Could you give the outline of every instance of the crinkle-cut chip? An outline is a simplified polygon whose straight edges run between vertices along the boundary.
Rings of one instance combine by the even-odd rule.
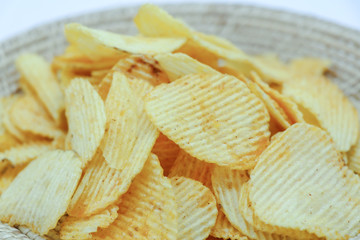
[[[240,233],[237,229],[233,227],[226,217],[224,213],[220,210],[218,210],[218,214],[215,225],[214,226],[211,231],[210,235],[216,238],[226,239],[235,240],[247,240],[248,238],[244,235]]]
[[[145,4],[140,7],[137,14],[134,19],[135,25],[136,23],[137,28],[142,35],[152,37],[189,37],[192,35],[192,31],[189,26],[188,26],[179,19],[175,19],[164,10],[154,5],[150,4]]]
[[[253,209],[250,202],[248,198],[249,194],[249,183],[247,182],[242,185],[240,193],[239,202],[239,208],[241,213],[245,220],[255,228],[266,232],[279,234],[281,235],[288,236],[294,239],[319,239],[313,234],[309,234],[308,232],[295,229],[291,229],[282,227],[274,226],[267,224],[262,221],[254,214]]]
[[[65,25],[65,36],[70,43],[77,45],[80,51],[87,55],[91,59],[97,60],[98,59],[120,56],[127,53],[138,54],[151,54],[172,52],[182,46],[186,40],[185,38],[150,38],[139,36],[130,36],[118,34],[96,29],[92,29],[77,23],[73,23]]]
[[[63,222],[61,224],[60,235],[61,239],[66,240],[74,240],[91,239],[93,233],[97,232],[99,228],[105,228],[109,226],[116,219],[118,215],[117,211],[120,207],[113,205],[104,210],[97,214],[84,218],[78,218],[69,216],[65,217]]]
[[[204,185],[210,189],[212,189],[211,181],[211,177],[212,169],[214,168],[214,164],[213,164],[198,160],[187,153],[181,149],[169,173],[169,177],[181,176],[193,179],[200,182]]]
[[[359,174],[360,174],[360,139],[358,139],[356,143],[350,150],[347,154],[348,162],[348,167],[355,172]]]
[[[326,132],[314,126],[302,123],[293,125],[277,137],[259,157],[257,165],[251,173],[249,200],[251,201],[254,212],[263,222],[276,226],[308,231],[315,234],[319,237],[325,237],[329,239],[347,239],[357,235],[360,231],[360,216],[356,213],[360,212],[360,198],[358,193],[360,189],[360,177],[345,166],[333,142]]]
[[[128,171],[122,171],[111,168],[104,159],[100,150],[94,156],[85,169],[83,176],[77,189],[70,202],[67,212],[70,216],[81,218],[88,217],[98,213],[105,209],[109,206],[117,202],[120,196],[125,193],[128,189],[134,176],[131,169]]]
[[[165,54],[160,54],[155,56],[155,58],[159,63],[161,67],[166,73],[168,76],[170,81],[173,81],[184,76],[189,74],[202,73],[218,73],[216,70],[196,60],[185,54],[181,53],[169,53]]]
[[[46,111],[38,102],[35,98],[30,95],[25,95],[20,97],[14,102],[9,111],[10,119],[16,128],[23,132],[26,136],[27,133],[53,139],[54,138],[62,134],[62,132],[57,126],[55,122],[51,118]]]
[[[332,63],[328,60],[316,58],[302,58],[298,59],[295,59],[291,61],[290,65],[290,69],[293,73],[294,74],[298,76],[322,76],[329,68],[331,64]]]
[[[30,142],[32,143],[27,143],[11,148],[10,149],[3,152],[0,152],[0,161],[6,161],[6,160],[10,162],[12,166],[17,166],[23,164],[25,164],[36,158],[43,153],[52,149],[52,147],[49,142]]]
[[[152,150],[152,153],[156,154],[159,159],[161,165],[164,170],[164,175],[167,177],[177,157],[180,150],[179,146],[162,134],[160,134],[155,143]]]
[[[61,240],[60,237],[61,224],[65,219],[67,217],[66,213],[65,215],[61,217],[57,223],[56,227],[52,229],[46,234],[43,236],[42,237],[48,240]]]
[[[34,233],[44,234],[55,227],[60,217],[64,214],[81,176],[81,160],[71,151],[53,150],[43,154],[33,161],[22,171],[17,176],[10,186],[5,190],[0,199],[0,220],[8,223],[12,226],[17,224],[25,226],[31,229]]]
[[[178,228],[177,239],[201,240],[206,238],[210,233],[212,228],[215,224],[218,212],[217,209],[215,197],[209,189],[199,182],[185,177],[172,177],[170,179],[175,195],[178,218]]]
[[[343,152],[347,152],[356,142],[359,130],[359,120],[357,112],[355,108],[340,89],[328,79],[324,77],[316,77],[312,78],[308,77],[300,78],[293,81],[283,84],[282,93],[291,98],[299,105],[300,110],[305,109],[313,115],[320,125],[320,127],[328,132],[334,141],[339,151]]]
[[[198,159],[208,162],[239,169],[251,169],[255,164],[256,157],[265,149],[269,141],[269,115],[263,103],[249,90],[245,84],[234,77],[220,74],[214,75],[193,74],[186,76],[166,85],[160,85],[147,95],[146,102],[146,109],[151,119],[161,132],[187,152]]]
[[[69,129],[68,131],[65,146],[69,145],[71,149],[78,153],[83,162],[83,166],[85,166],[87,162],[91,160],[101,142],[105,132],[106,119],[104,102],[89,82],[80,78],[72,80],[65,92],[65,97],[66,115],[68,122]]]
[[[152,153],[146,162],[142,172],[136,176],[127,193],[122,196],[122,201],[119,206],[118,217],[107,229],[100,229],[97,233],[93,234],[93,239],[98,240],[100,239],[105,240],[120,239],[124,240],[141,239],[145,240],[150,239],[177,240],[177,219],[175,195],[169,179],[163,176],[163,171],[156,156]]]
[[[51,70],[50,65],[41,57],[37,55],[33,54],[24,54],[19,57],[16,61],[16,65],[18,70],[22,75],[31,88],[36,94],[40,100],[57,124],[60,124],[61,119],[61,115],[64,109],[64,96],[59,83]]]
[[[15,167],[10,164],[9,163],[6,167],[1,169],[0,176],[0,194],[1,194],[6,190],[16,177],[26,166],[26,164],[19,165]]]
[[[250,224],[247,222],[241,213],[239,207],[239,201],[242,185],[246,183],[249,179],[248,173],[246,171],[238,170],[232,170],[228,168],[224,167],[216,166],[213,171],[212,178],[211,176],[212,182],[213,190],[218,203],[221,205],[222,210],[231,224],[244,235],[252,239],[276,239],[280,237],[279,235],[267,233],[256,229]]]

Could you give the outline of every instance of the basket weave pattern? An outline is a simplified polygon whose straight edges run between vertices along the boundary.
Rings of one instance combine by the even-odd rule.
[[[240,5],[220,5],[212,4],[192,5],[186,4],[184,5],[168,5],[162,7],[174,16],[182,19],[195,29],[207,33],[225,37],[246,52],[252,54],[258,54],[272,52],[278,54],[281,59],[286,61],[298,57],[304,57],[308,56],[326,58],[333,62],[332,70],[337,74],[333,79],[338,85],[350,98],[359,111],[360,109],[360,32],[343,27],[310,17],[298,15],[281,11],[257,7]],[[136,29],[132,20],[137,11],[137,7],[123,8],[94,13],[67,19],[45,25],[10,39],[0,44],[0,95],[8,95],[16,90],[19,76],[15,69],[14,62],[17,56],[24,52],[30,52],[37,53],[45,57],[50,61],[54,56],[62,53],[67,45],[63,32],[63,25],[70,22],[78,22],[91,27],[127,34],[136,34]],[[34,239],[38,240],[42,239],[25,228],[19,226],[19,230],[0,223],[0,239]]]

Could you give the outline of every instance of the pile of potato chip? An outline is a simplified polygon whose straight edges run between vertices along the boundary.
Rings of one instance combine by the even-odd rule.
[[[140,36],[127,36],[89,28],[76,23],[65,25],[65,34],[70,44],[63,55],[57,56],[50,65],[42,57],[32,54],[23,54],[17,60],[16,65],[21,75],[19,83],[22,91],[1,99],[0,173],[0,220],[16,227],[25,227],[47,239],[166,239],[170,240],[233,239],[349,239],[360,233],[360,157],[359,122],[357,111],[341,91],[326,77],[330,63],[325,60],[310,58],[297,59],[287,64],[281,62],[273,55],[249,56],[224,39],[195,31],[156,6],[143,5],[134,19]]]

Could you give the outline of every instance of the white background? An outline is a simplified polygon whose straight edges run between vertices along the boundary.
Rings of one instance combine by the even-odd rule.
[[[157,0],[148,1],[140,0],[0,0],[0,42],[17,34],[42,24],[63,18],[80,14],[117,7],[124,6],[138,5],[146,2],[157,3],[184,3],[195,2],[189,0],[175,1]],[[360,30],[360,1],[356,0],[300,0],[296,1],[288,0],[254,0],[250,1],[236,0],[228,0],[224,1],[218,0],[196,0],[197,3],[219,2],[228,3],[242,3],[258,5],[287,10],[300,13],[314,16],[346,26]]]

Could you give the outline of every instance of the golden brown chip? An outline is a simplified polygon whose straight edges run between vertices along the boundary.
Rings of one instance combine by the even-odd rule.
[[[356,142],[359,130],[359,121],[357,112],[355,108],[340,89],[333,83],[330,80],[323,77],[315,77],[313,78],[306,77],[302,78],[299,78],[293,81],[283,84],[282,93],[291,98],[299,105],[300,110],[307,110],[314,119],[318,122],[319,126],[328,132],[334,141],[339,151],[347,152],[350,148]],[[308,123],[315,123],[312,121]],[[304,115],[310,115],[305,113]]]
[[[204,161],[239,169],[251,169],[255,164],[255,159],[268,144],[270,134],[269,129],[269,116],[262,102],[247,88],[245,84],[234,77],[220,74],[210,75],[195,74],[183,77],[169,84],[157,86],[146,98],[146,109],[151,119],[161,132],[193,156]]]
[[[65,95],[66,113],[69,129],[66,140],[66,145],[79,154],[83,162],[83,166],[85,166],[87,162],[91,160],[103,137],[105,132],[106,119],[104,102],[88,81],[80,78],[73,80],[66,90]]]
[[[61,114],[64,109],[64,97],[60,87],[60,85],[52,72],[50,67],[48,63],[41,57],[37,55],[31,54],[24,54],[17,59],[16,64],[18,71],[22,74],[24,78],[31,88],[36,94],[40,100],[57,124],[60,124],[61,118]]]
[[[201,240],[209,236],[211,230],[214,225],[218,214],[215,197],[213,195],[210,190],[199,182],[183,177],[171,177],[171,182],[175,195],[178,217],[178,228],[177,239]]]
[[[0,217],[1,221],[8,223],[12,226],[17,224],[29,227],[34,233],[44,234],[56,226],[58,220],[64,214],[69,203],[70,199],[74,192],[81,175],[81,160],[75,156],[74,152],[70,151],[54,150],[43,154],[33,161],[21,172],[4,192],[1,196],[0,201]]]
[[[163,176],[163,171],[156,156],[151,154],[144,167],[141,173],[135,178],[128,191],[122,198],[122,202],[119,206],[118,217],[107,229],[101,229],[93,235],[93,239],[120,239],[124,240],[141,239],[145,240],[150,239],[177,240],[177,220],[175,196],[169,179]]]
[[[360,216],[353,213],[360,212],[360,198],[358,194],[360,187],[360,178],[345,166],[331,139],[325,132],[318,128],[307,124],[294,124],[283,133],[273,140],[266,150],[260,155],[256,166],[251,173],[249,200],[251,201],[255,214],[261,221],[275,226],[307,231],[328,239],[347,239],[357,235],[360,231]]]
[[[97,232],[99,228],[105,228],[109,226],[116,219],[118,215],[117,211],[120,207],[113,205],[99,213],[85,218],[78,218],[69,216],[65,217],[61,224],[60,237],[64,240],[76,240],[91,239],[93,233]]]
[[[237,229],[233,227],[226,217],[224,213],[220,210],[218,210],[218,214],[215,225],[214,226],[211,231],[210,235],[216,238],[226,239],[237,240],[247,240],[248,238],[242,234]]]

